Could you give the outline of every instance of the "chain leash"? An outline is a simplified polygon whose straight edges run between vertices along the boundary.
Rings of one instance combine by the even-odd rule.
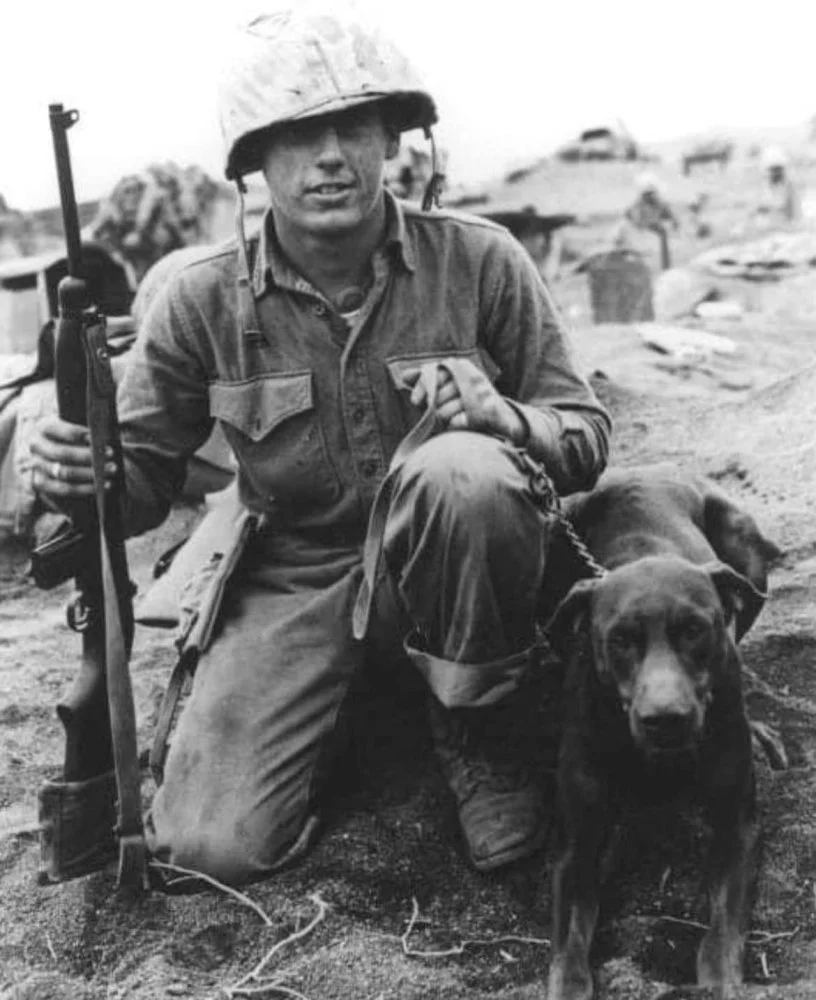
[[[560,499],[551,479],[542,464],[534,459],[524,450],[519,449],[518,454],[529,480],[530,490],[536,506],[547,516],[554,517],[574,552],[583,566],[588,570],[588,575],[599,578],[607,574],[606,568],[596,560],[583,540],[578,534],[573,525],[562,511]]]

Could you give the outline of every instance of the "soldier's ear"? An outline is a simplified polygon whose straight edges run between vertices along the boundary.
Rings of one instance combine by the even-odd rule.
[[[400,147],[400,133],[386,124],[386,133],[387,137],[386,150],[386,160],[394,159],[398,154]]]
[[[589,612],[591,597],[597,583],[596,579],[584,579],[575,584],[564,599],[560,602],[545,628],[548,639],[558,655],[563,659],[567,657],[581,628],[585,626]]]

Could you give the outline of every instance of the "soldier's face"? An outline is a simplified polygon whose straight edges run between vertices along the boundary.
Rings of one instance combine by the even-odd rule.
[[[119,193],[120,205],[123,214],[128,217],[134,216],[138,210],[142,192],[144,188],[144,184],[136,178],[131,179],[126,179],[121,185]]]
[[[269,189],[274,212],[296,227],[317,235],[327,236],[348,234],[363,223],[378,205],[382,192],[384,160],[396,155],[399,140],[386,130],[377,104],[365,104],[339,113],[308,118],[282,127],[273,134],[265,154],[263,172]]]

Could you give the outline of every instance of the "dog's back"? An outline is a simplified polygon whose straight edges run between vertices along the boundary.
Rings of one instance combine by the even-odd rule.
[[[591,493],[578,494],[565,500],[565,512],[593,553],[609,570],[646,555],[678,555],[695,562],[707,562],[716,555],[704,532],[703,500],[694,482],[669,468],[653,467],[643,469],[617,470],[607,473]]]
[[[668,464],[613,470],[605,474],[592,492],[576,494],[564,500],[564,511],[595,558],[610,570],[648,555],[675,555],[701,565],[718,558],[747,579],[759,593],[766,593],[769,567],[780,554],[776,546],[763,536],[753,517],[739,508],[714,482],[684,472]],[[739,623],[741,634],[748,629],[761,608],[761,604],[745,610]]]

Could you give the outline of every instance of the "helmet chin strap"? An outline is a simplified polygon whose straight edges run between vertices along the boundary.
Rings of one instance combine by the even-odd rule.
[[[251,279],[246,238],[245,219],[245,195],[247,190],[243,177],[239,174],[234,178],[237,195],[235,211],[235,226],[239,253],[243,274],[249,281]]]
[[[440,208],[440,191],[444,176],[438,169],[438,161],[437,150],[432,130],[429,126],[424,129],[425,138],[429,141],[431,149],[431,177],[424,191],[421,205],[422,211],[428,211],[432,208]]]
[[[244,331],[245,335],[260,337],[261,328],[254,297],[245,224],[245,200],[246,186],[242,176],[238,174],[234,179],[237,193],[235,216],[235,226],[240,264],[238,278],[239,308],[241,312]]]

